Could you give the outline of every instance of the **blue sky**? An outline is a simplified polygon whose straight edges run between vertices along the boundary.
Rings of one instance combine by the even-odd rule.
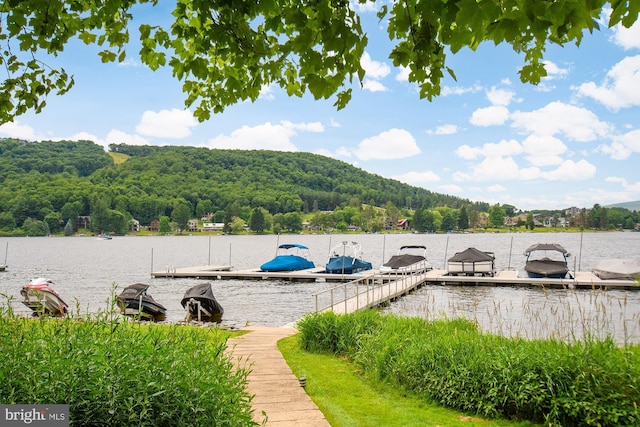
[[[507,46],[482,45],[475,53],[468,50],[447,56],[448,65],[455,70],[457,81],[447,77],[443,82],[443,93],[432,101],[420,100],[415,86],[407,82],[405,71],[394,67],[388,57],[391,46],[383,26],[372,11],[363,13],[363,23],[370,39],[363,65],[368,72],[362,88],[355,87],[352,102],[340,112],[333,107],[334,100],[315,101],[311,96],[290,98],[277,87],[265,88],[257,102],[242,102],[200,124],[184,106],[180,83],[172,79],[169,70],[152,71],[142,66],[136,56],[137,48],[128,49],[128,58],[123,64],[102,64],[96,53],[98,49],[75,40],[60,57],[46,59],[49,64],[64,67],[75,79],[76,85],[68,95],[48,98],[46,110],[39,114],[28,113],[0,127],[0,137],[15,137],[29,140],[88,139],[105,146],[111,143],[159,145],[188,145],[215,148],[264,149],[313,152],[342,160],[366,171],[438,192],[490,203],[511,204],[522,210],[582,207],[640,200],[640,27],[607,29],[603,21],[601,31],[586,35],[581,46],[549,46],[546,55],[548,77],[538,86],[521,83],[517,72],[523,60]],[[147,18],[162,20],[166,9],[137,9]]]

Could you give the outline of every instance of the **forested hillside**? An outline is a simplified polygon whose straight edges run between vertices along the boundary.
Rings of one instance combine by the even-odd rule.
[[[91,215],[92,221],[102,227],[136,218],[143,226],[163,216],[170,216],[177,207],[188,212],[188,216],[194,218],[210,212],[225,221],[235,216],[248,221],[252,211],[258,208],[271,215],[333,210],[349,205],[393,206],[399,209],[444,206],[486,211],[488,206],[414,187],[369,173],[337,160],[309,153],[290,153],[270,151],[214,150],[204,148],[168,146],[164,147],[111,145],[109,150],[130,156],[127,161],[117,165],[100,146],[88,141],[28,142],[11,139],[0,139],[0,229],[7,232],[43,221],[52,230],[80,216]]]

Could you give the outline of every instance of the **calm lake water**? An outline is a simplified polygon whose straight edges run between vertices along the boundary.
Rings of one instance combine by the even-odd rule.
[[[403,245],[420,244],[427,246],[429,259],[435,268],[444,268],[448,258],[469,247],[495,252],[497,269],[517,269],[524,277],[524,250],[534,243],[559,243],[571,252],[570,265],[573,270],[588,271],[601,258],[637,258],[640,248],[640,233],[622,233],[543,233],[430,235],[426,234],[215,236],[127,236],[105,241],[92,237],[56,237],[0,238],[0,263],[4,263],[6,249],[8,270],[0,275],[0,293],[20,300],[19,289],[33,277],[46,277],[56,282],[56,289],[70,306],[79,306],[81,313],[94,313],[106,307],[114,286],[116,295],[127,285],[138,282],[150,284],[153,297],[168,308],[167,321],[181,321],[185,313],[179,302],[186,289],[203,281],[194,279],[151,279],[151,271],[199,265],[231,265],[233,269],[256,268],[274,256],[279,243],[302,243],[310,248],[313,261],[319,266],[325,265],[330,248],[344,240],[355,240],[363,246],[365,259],[378,268]],[[509,287],[434,286],[425,287],[392,303],[385,311],[398,314],[428,318],[461,316],[478,321],[483,330],[531,338],[553,336],[563,339],[583,336],[584,332],[600,336],[611,334],[620,342],[640,342],[640,292],[630,291],[547,290]],[[313,293],[336,285],[329,283],[297,283],[274,281],[212,280],[214,294],[225,310],[222,324],[229,327],[242,327],[248,324],[263,326],[282,326],[296,321],[314,308]],[[14,300],[13,305],[16,310],[26,313],[26,308]]]

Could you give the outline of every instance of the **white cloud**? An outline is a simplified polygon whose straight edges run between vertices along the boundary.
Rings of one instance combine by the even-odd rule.
[[[471,160],[480,157],[495,157],[510,156],[520,154],[523,152],[523,148],[517,141],[512,139],[513,140],[503,140],[498,143],[487,143],[480,147],[473,147],[465,145],[460,146],[455,152],[458,156],[464,159]]]
[[[613,160],[623,160],[628,158],[632,153],[640,153],[640,130],[634,130],[625,134],[614,137],[613,143],[610,145],[604,145],[599,147],[599,150],[604,153],[609,155]]]
[[[613,39],[615,43],[621,47],[626,50],[636,48],[640,48],[640,24],[638,20],[630,28],[626,28],[620,24],[617,25],[612,29],[614,33]]]
[[[542,79],[545,80],[552,80],[558,78],[563,78],[568,75],[569,71],[568,69],[558,67],[556,64],[546,59],[543,63],[547,72],[547,76]]]
[[[640,181],[630,184],[628,182],[625,178],[619,177],[607,177],[605,180],[608,182],[616,183],[620,183],[625,190],[638,194],[640,194]],[[634,196],[634,199],[637,199],[638,196]]]
[[[473,112],[469,122],[476,126],[488,127],[489,126],[502,125],[509,119],[509,110],[503,106],[495,105],[490,107],[480,108]]]
[[[592,141],[600,137],[606,136],[609,131],[609,125],[599,120],[597,116],[589,110],[560,102],[553,102],[540,109],[529,112],[516,111],[510,115],[513,122],[513,126],[517,128],[522,128],[526,131],[538,135],[553,135],[561,133],[570,139],[583,142]]]
[[[259,99],[268,100],[274,100],[275,96],[273,92],[272,85],[263,85],[261,88],[259,95]]]
[[[270,122],[253,127],[245,126],[232,132],[230,135],[219,135],[214,138],[209,140],[207,145],[211,148],[230,149],[258,149],[284,151],[298,151],[295,145],[291,142],[290,138],[296,134],[293,128],[282,125],[272,125]]]
[[[425,133],[432,135],[448,135],[455,134],[458,132],[458,128],[456,125],[450,124],[446,124],[437,127],[433,130],[429,130]]]
[[[506,190],[506,187],[503,186],[499,184],[495,184],[487,187],[487,191],[490,192],[502,192]]]
[[[640,55],[625,58],[612,67],[601,86],[593,82],[585,83],[578,87],[578,94],[590,97],[596,100],[614,111],[620,109],[640,105]]]
[[[416,172],[418,171],[413,171],[400,175],[395,175],[390,178],[412,185],[417,185],[435,182],[439,182],[441,178],[437,174],[432,171]]]
[[[515,95],[513,91],[505,89],[500,89],[493,87],[487,91],[486,96],[493,106],[503,106],[505,107],[509,105],[513,99]]]
[[[542,175],[545,179],[553,181],[578,181],[587,179],[593,177],[596,171],[596,167],[585,160],[581,160],[577,162],[570,160],[566,160],[553,171],[543,172]]]
[[[469,93],[476,93],[482,91],[483,87],[479,84],[475,84],[474,86],[468,87],[455,86],[455,87],[448,86],[444,86],[441,91],[441,96],[458,95],[463,95]]]
[[[34,129],[27,125],[21,125],[16,119],[16,121],[4,123],[5,124],[0,125],[0,134],[5,135],[8,137],[13,138],[29,140],[36,140],[36,134]]]
[[[142,136],[129,134],[118,130],[113,129],[106,135],[104,146],[106,147],[110,144],[116,144],[139,145],[150,145],[150,142]]]
[[[372,92],[385,92],[389,89],[380,82],[376,80],[370,79],[365,79],[363,82],[363,89]]]
[[[281,124],[285,127],[295,130],[320,133],[325,130],[321,122],[295,123],[288,121],[282,121]]]
[[[460,193],[464,190],[460,186],[453,184],[445,184],[447,185],[442,185],[438,187],[438,190],[443,193],[447,194],[451,194]]]
[[[172,109],[170,110],[161,110],[160,112],[148,111],[144,112],[139,123],[136,127],[136,131],[142,135],[161,138],[165,138],[178,139],[188,137],[191,133],[191,129],[197,125],[197,121],[193,116],[191,112],[187,110]]]
[[[419,154],[421,151],[412,135],[407,130],[394,128],[364,140],[360,143],[354,153],[360,160],[385,159],[396,159],[410,157]]]
[[[361,59],[361,65],[366,72],[367,77],[371,78],[376,80],[384,78],[389,75],[391,71],[390,67],[386,63],[373,60],[367,52],[364,52]]]
[[[398,68],[400,69],[396,75],[395,80],[397,81],[404,82],[408,82],[410,72],[410,68],[402,66]]]
[[[559,156],[567,151],[566,145],[558,139],[552,136],[530,135],[523,141],[522,146],[527,155],[526,158],[533,166],[548,166],[560,164],[564,160]]]

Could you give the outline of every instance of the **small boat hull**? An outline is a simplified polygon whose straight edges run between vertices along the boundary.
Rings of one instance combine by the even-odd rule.
[[[525,252],[526,260],[524,268],[529,278],[556,278],[560,279],[572,276],[569,274],[568,261],[569,253],[565,248],[558,244],[552,243],[541,243],[530,246]],[[534,254],[544,254],[539,258],[531,257]],[[555,256],[555,259],[545,255]],[[560,257],[563,259],[558,259]]]
[[[492,252],[484,252],[474,248],[469,248],[464,251],[456,254],[448,260],[448,275],[461,275],[474,276],[478,275],[483,276],[495,276],[495,258]]]
[[[348,256],[331,257],[325,267],[325,273],[332,274],[352,274],[372,269],[372,263]]]
[[[281,244],[278,248],[275,258],[261,265],[259,270],[266,272],[283,272],[296,271],[315,268],[315,264],[309,259],[309,249],[305,246],[298,244]]]
[[[68,310],[68,305],[51,286],[53,282],[47,279],[41,278],[30,280],[30,283],[21,289],[21,294],[23,298],[23,304],[33,311],[34,316],[46,315],[55,316],[65,316]]]
[[[187,321],[194,319],[199,321],[220,323],[224,312],[223,308],[216,299],[212,292],[211,283],[205,283],[192,287],[186,291],[181,301],[181,305],[187,310]]]
[[[603,260],[596,263],[592,270],[594,274],[603,280],[639,280],[640,276],[640,259],[611,259],[609,260]]]
[[[117,304],[123,315],[137,318],[141,320],[158,321],[163,321],[166,317],[166,308],[161,304],[155,301],[151,295],[147,294],[148,285],[139,283],[126,287],[123,291],[117,298]]]

